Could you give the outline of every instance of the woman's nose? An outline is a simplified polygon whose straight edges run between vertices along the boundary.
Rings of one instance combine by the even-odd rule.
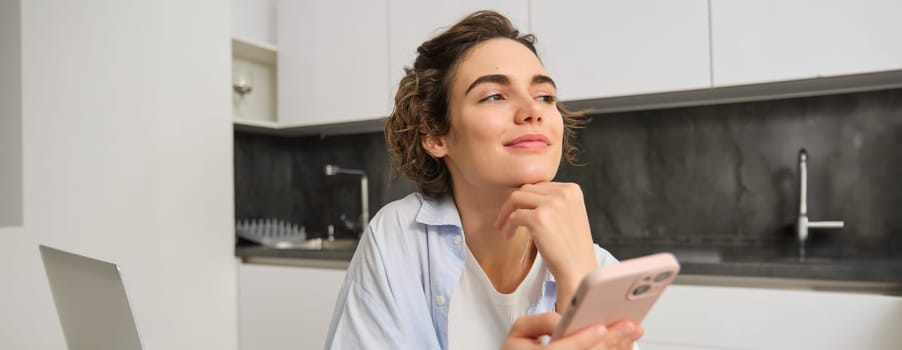
[[[528,123],[541,124],[543,118],[541,115],[541,109],[540,109],[537,101],[530,99],[526,99],[522,106],[518,110],[516,115],[515,122],[518,124]]]

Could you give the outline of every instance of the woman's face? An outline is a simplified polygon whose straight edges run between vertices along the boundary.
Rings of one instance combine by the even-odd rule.
[[[486,41],[470,49],[459,61],[450,86],[449,107],[451,129],[448,135],[426,140],[423,145],[435,156],[443,158],[449,169],[455,186],[463,182],[476,187],[518,187],[524,184],[549,181],[554,178],[561,160],[563,136],[563,119],[555,104],[556,87],[536,56],[526,46],[509,39],[499,38]]]

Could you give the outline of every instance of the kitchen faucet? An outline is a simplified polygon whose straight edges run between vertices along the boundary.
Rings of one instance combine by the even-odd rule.
[[[805,259],[805,245],[808,237],[809,229],[840,229],[844,227],[844,221],[809,221],[807,213],[807,167],[808,153],[803,147],[799,152],[799,171],[800,197],[799,214],[797,220],[797,237],[799,241],[799,256],[802,261]]]
[[[368,224],[369,219],[368,208],[368,179],[366,173],[362,170],[342,168],[335,165],[325,165],[325,175],[330,176],[340,174],[348,174],[361,176],[360,186],[361,194],[361,199],[360,234],[364,232]]]

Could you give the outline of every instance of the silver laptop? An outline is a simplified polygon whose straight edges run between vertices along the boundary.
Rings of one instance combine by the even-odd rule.
[[[136,325],[132,314],[118,267],[114,264],[40,245],[40,251],[66,342],[69,350],[141,350],[142,346]]]

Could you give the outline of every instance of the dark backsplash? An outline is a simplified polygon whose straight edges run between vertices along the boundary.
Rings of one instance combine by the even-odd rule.
[[[339,238],[356,236],[344,224],[340,217],[359,222],[360,209],[360,176],[344,175],[325,176],[324,165],[331,164],[346,168],[364,170],[368,176],[370,215],[374,214],[384,204],[403,197],[416,189],[414,184],[402,176],[392,176],[389,166],[390,161],[381,133],[323,137],[315,136],[291,138],[235,132],[235,209],[237,219],[276,218],[305,226],[310,237],[325,236],[326,226],[332,223],[336,228],[336,234]]]
[[[595,239],[602,244],[634,244],[746,246],[794,245],[792,229],[798,209],[798,150],[808,149],[808,212],[811,220],[845,220],[845,229],[811,232],[810,247],[825,254],[899,256],[902,250],[902,89],[871,92],[598,115],[576,138],[581,150],[579,166],[564,165],[557,179],[579,183],[583,187]],[[320,236],[328,223],[342,229],[339,218],[342,213],[353,220],[359,217],[359,178],[351,175],[326,176],[323,169],[326,163],[365,170],[369,174],[371,215],[382,205],[415,190],[415,186],[403,176],[391,177],[382,133],[340,136],[287,138],[235,132],[236,218],[273,217],[305,225],[312,236]]]

